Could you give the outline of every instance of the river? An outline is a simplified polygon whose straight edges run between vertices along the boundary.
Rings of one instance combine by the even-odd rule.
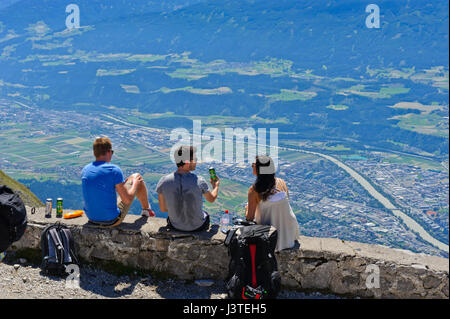
[[[431,244],[448,253],[449,251],[449,246],[436,239],[429,234],[423,227],[410,217],[401,211],[394,205],[384,196],[377,191],[369,182],[354,170],[348,166],[331,156],[315,152],[303,150],[287,148],[286,149],[294,151],[298,151],[317,155],[327,159],[331,161],[343,169],[348,173],[363,187],[386,208],[392,211],[394,215],[402,219],[402,220],[406,225],[409,228],[413,231],[419,234],[420,237]]]
[[[285,150],[308,153],[320,156],[334,163],[343,169],[348,173],[363,187],[386,208],[392,211],[392,213],[403,221],[409,229],[419,234],[420,237],[431,244],[448,253],[449,251],[449,246],[431,236],[423,227],[410,217],[401,211],[386,198],[381,194],[364,178],[354,170],[340,161],[333,157],[328,155],[316,152],[286,147],[279,147],[277,144],[276,148]],[[109,115],[104,115],[109,118],[120,122],[124,124],[143,128],[151,131],[152,129],[142,126],[130,123],[120,119],[118,119]],[[258,144],[258,147],[265,146],[269,148],[275,146]],[[201,139],[203,137],[192,132],[192,136],[195,136]],[[157,131],[161,134],[161,130],[157,130],[153,129],[153,131]]]

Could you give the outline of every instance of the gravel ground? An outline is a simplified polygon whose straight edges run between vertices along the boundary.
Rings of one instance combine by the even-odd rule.
[[[42,274],[39,265],[34,265],[23,259],[7,258],[2,264],[0,261],[0,299],[102,299],[106,298],[159,299],[225,299],[227,295],[223,281],[211,281],[212,285],[208,287],[200,286],[196,283],[169,279],[162,280],[146,276],[115,276],[103,270],[89,266],[83,266],[80,271],[79,287],[66,286],[66,279]],[[336,299],[336,296],[317,293],[307,294],[299,292],[285,290],[280,292],[279,299]]]

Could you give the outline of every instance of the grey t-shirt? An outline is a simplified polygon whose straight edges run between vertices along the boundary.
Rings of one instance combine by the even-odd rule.
[[[204,223],[205,219],[202,209],[203,199],[202,194],[203,194],[209,191],[208,186],[204,178],[189,172],[181,174],[176,171],[161,178],[156,187],[156,192],[163,195],[168,209],[168,214],[171,224],[177,229],[185,231],[191,231],[197,229]]]

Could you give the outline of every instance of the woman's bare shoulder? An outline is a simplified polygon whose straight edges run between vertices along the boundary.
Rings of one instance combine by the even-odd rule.
[[[285,182],[282,178],[276,177],[277,184],[281,186],[280,187],[287,189],[287,186]]]
[[[254,191],[253,185],[249,187],[248,194],[249,199],[253,199],[257,201],[259,201],[260,200],[259,195],[255,190]]]

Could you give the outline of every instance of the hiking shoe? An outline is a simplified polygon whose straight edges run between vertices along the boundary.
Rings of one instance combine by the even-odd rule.
[[[152,217],[156,216],[155,215],[155,213],[150,209],[152,208],[147,208],[149,209],[142,209],[141,216]]]

